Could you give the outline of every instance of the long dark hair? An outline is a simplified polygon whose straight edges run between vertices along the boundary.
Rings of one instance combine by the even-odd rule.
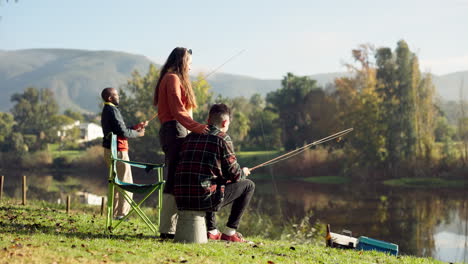
[[[191,50],[181,47],[177,47],[172,50],[167,60],[163,66],[160,72],[160,76],[156,85],[155,90],[153,103],[154,107],[158,105],[159,93],[160,84],[162,80],[166,73],[171,72],[175,73],[179,78],[181,82],[182,86],[182,92],[186,95],[187,99],[187,109],[194,109],[197,107],[196,100],[191,84],[189,76],[189,70],[188,59],[191,54]]]

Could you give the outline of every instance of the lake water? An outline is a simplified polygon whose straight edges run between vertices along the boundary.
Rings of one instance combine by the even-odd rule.
[[[294,217],[299,218],[309,213],[313,213],[313,219],[317,219],[322,223],[331,225],[332,232],[340,233],[344,229],[352,231],[354,237],[365,236],[398,244],[400,254],[406,254],[420,256],[430,256],[443,261],[452,262],[468,262],[468,198],[467,191],[463,189],[439,189],[393,188],[381,185],[361,184],[332,185],[308,183],[291,181],[276,181],[272,180],[257,181],[257,196],[273,201],[278,205],[269,213],[274,214],[280,214],[287,218]]]
[[[330,224],[333,232],[340,233],[344,229],[352,231],[354,237],[365,236],[398,244],[400,253],[419,256],[430,256],[446,262],[468,262],[468,192],[464,189],[442,189],[398,188],[366,183],[337,185],[318,184],[295,181],[274,180],[274,178],[261,180],[253,178],[257,186],[252,205],[256,211],[292,221],[302,218],[307,215],[312,215],[311,222],[319,221],[324,224]],[[28,199],[39,199],[52,201],[63,200],[66,195],[77,190],[86,191],[104,196],[106,191],[106,181],[105,171],[101,174],[91,174],[85,173],[73,174],[54,173],[50,175],[28,173]],[[21,173],[5,173],[5,194],[11,197],[21,198]]]

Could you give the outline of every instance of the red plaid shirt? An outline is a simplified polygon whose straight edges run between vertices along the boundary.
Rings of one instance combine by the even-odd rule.
[[[234,151],[233,144],[229,135],[221,131],[216,127],[210,125],[208,134],[202,134],[192,133],[187,136],[182,146],[181,158],[176,171],[175,178],[174,193],[179,211],[180,210],[209,211],[217,211],[221,202],[224,198],[224,186],[228,181],[235,182],[246,178],[237,160]]]

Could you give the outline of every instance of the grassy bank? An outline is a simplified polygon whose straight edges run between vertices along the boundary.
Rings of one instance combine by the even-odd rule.
[[[20,206],[17,201],[9,200],[3,200],[0,204],[0,259],[5,263],[161,263],[319,263],[442,263],[428,258],[419,258],[407,256],[395,257],[376,252],[332,249],[319,245],[302,244],[284,240],[270,240],[259,237],[246,237],[255,244],[248,244],[217,242],[211,242],[201,245],[180,244],[158,239],[154,234],[149,234],[147,229],[142,222],[135,218],[124,224],[111,235],[104,231],[104,218],[98,214],[97,207],[81,207],[67,215],[59,205],[35,202],[27,206]]]
[[[426,177],[424,178],[402,178],[384,181],[384,184],[387,185],[401,187],[429,188],[464,188],[468,186],[468,180],[460,179],[450,179],[432,178]]]
[[[281,152],[279,151],[242,151],[236,153],[239,163],[242,166],[252,167],[269,160],[281,154]]]
[[[343,184],[350,183],[351,181],[351,179],[347,177],[337,176],[319,176],[315,177],[312,177],[304,178],[303,181],[307,182],[325,184]]]

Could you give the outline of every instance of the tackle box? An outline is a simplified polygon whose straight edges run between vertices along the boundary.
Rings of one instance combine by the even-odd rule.
[[[398,255],[398,245],[391,243],[363,236],[358,237],[358,241],[356,249],[359,250],[374,250],[388,253],[392,255]]]

